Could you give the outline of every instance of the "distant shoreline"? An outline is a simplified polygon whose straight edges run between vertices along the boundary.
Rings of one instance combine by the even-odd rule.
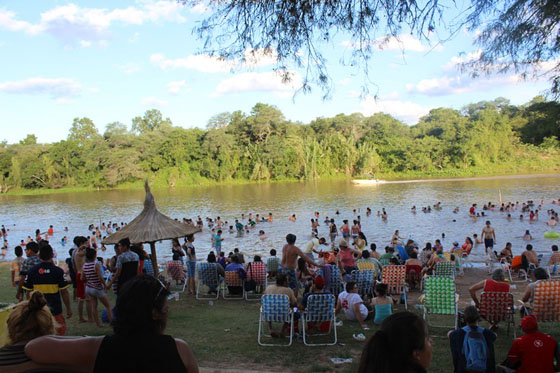
[[[393,174],[389,174],[385,175],[379,174],[379,179],[386,180],[385,184],[414,183],[441,182],[464,181],[512,179],[523,179],[544,177],[549,178],[555,177],[560,178],[560,173],[528,174],[497,174],[485,176],[466,176],[448,177],[444,178],[435,176],[433,179],[428,176],[423,176],[424,178],[415,179],[413,175],[406,175],[400,176],[404,179],[399,179],[399,175]],[[7,193],[0,194],[0,199],[4,196],[26,196],[58,194],[103,191],[134,190],[143,190],[144,181],[125,184],[112,188],[78,187],[65,187],[57,189],[24,189],[12,190]],[[198,184],[193,184],[188,186],[182,185],[174,187],[178,189],[224,186],[281,183],[314,182],[341,181],[346,180],[350,182],[353,178],[339,176],[341,177],[327,177],[322,179],[305,181],[301,180],[262,180],[258,181],[244,180],[231,180],[223,182],[210,182]],[[160,185],[154,182],[151,186],[153,190],[168,189],[173,187]],[[359,180],[359,177],[354,178]],[[421,175],[416,177],[422,177]]]
[[[510,175],[488,176],[467,177],[447,178],[423,179],[399,180],[389,180],[385,182],[386,184],[407,183],[439,182],[462,181],[490,180],[511,179],[528,179],[532,178],[553,177],[560,178],[560,174],[527,174],[523,175]]]

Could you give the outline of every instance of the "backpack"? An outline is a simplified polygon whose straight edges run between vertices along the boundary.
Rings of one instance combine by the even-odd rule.
[[[479,327],[473,329],[468,326],[466,326],[461,329],[466,332],[463,343],[463,352],[466,362],[466,369],[469,371],[476,371],[485,372],[487,368],[487,351],[488,349],[486,341],[483,335],[483,328]]]

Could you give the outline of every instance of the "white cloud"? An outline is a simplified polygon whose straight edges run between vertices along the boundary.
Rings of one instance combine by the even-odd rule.
[[[100,91],[100,89],[96,87],[93,87],[89,89],[89,92],[92,93],[99,93]]]
[[[80,46],[84,48],[87,48],[91,46],[92,44],[92,42],[87,40],[81,40],[80,42]]]
[[[109,28],[114,23],[141,25],[147,22],[167,21],[181,23],[187,20],[180,14],[183,7],[177,1],[148,1],[140,2],[138,6],[130,6],[126,8],[118,8],[111,10],[104,8],[85,8],[72,3],[55,7],[42,13],[39,22],[35,24],[17,19],[15,13],[5,10],[0,10],[0,27],[12,31],[21,31],[34,35],[45,32],[67,43],[79,43],[80,41],[103,40],[109,35]]]
[[[154,97],[152,96],[153,97],[148,97],[144,99],[141,101],[141,105],[150,107],[155,108],[160,107],[164,107],[168,105],[168,101]]]
[[[196,4],[190,8],[190,12],[196,14],[202,14],[207,12],[210,11],[210,8],[205,5],[201,3],[198,3]]]
[[[380,112],[392,115],[394,117],[410,125],[418,123],[419,118],[429,113],[430,108],[408,101],[404,102],[396,99],[375,99],[371,96],[368,95],[360,104],[362,108],[361,112],[367,116]]]
[[[129,75],[137,72],[140,71],[140,67],[137,65],[133,63],[125,63],[127,64],[120,65],[117,67],[127,75]]]
[[[277,55],[274,50],[260,49],[256,50],[248,49],[244,52],[243,62],[237,59],[230,60],[205,54],[190,55],[186,57],[171,59],[160,53],[154,54],[150,56],[150,61],[156,66],[164,70],[175,68],[179,68],[190,69],[202,72],[211,73],[216,73],[231,72],[236,69],[243,68],[254,68],[263,67],[275,64],[277,61]]]
[[[446,76],[430,79],[425,79],[415,84],[407,84],[406,87],[408,92],[432,96],[441,96],[465,93],[476,91],[485,91],[502,86],[515,85],[521,81],[521,77],[515,74],[499,75],[494,75],[478,79],[465,75]]]
[[[450,60],[450,61],[443,65],[442,68],[447,71],[452,70],[456,70],[458,69],[460,64],[465,63],[471,62],[477,59],[481,56],[483,50],[479,49],[476,51],[474,51],[464,55],[458,56],[453,56]]]
[[[186,81],[184,80],[180,80],[182,81],[172,81],[167,84],[168,92],[175,95],[179,94],[182,88],[184,88],[186,85]]]
[[[343,86],[348,86],[346,85],[350,84],[351,80],[350,78],[346,78],[342,79],[338,81],[338,85]]]
[[[151,62],[163,70],[174,68],[183,68],[196,70],[202,72],[210,73],[227,72],[231,71],[235,66],[232,62],[222,59],[204,54],[196,55],[190,55],[184,58],[168,59],[162,54],[155,54],[150,57]]]
[[[131,43],[133,43],[137,42],[140,36],[140,33],[139,32],[135,32],[133,36],[127,40]]]
[[[68,104],[72,102],[71,100],[65,97],[60,97],[62,98],[57,98],[55,101],[55,103],[61,105]]]
[[[50,96],[55,99],[60,98],[76,97],[81,91],[81,85],[72,79],[64,78],[57,78],[53,79],[36,77],[38,78],[30,78],[25,80],[0,83],[0,92],[12,94],[25,94],[34,95],[45,94]]]
[[[301,76],[297,73],[290,73],[290,81],[284,82],[280,73],[278,72],[247,72],[235,75],[232,77],[224,80],[219,83],[213,95],[213,96],[218,97],[228,93],[245,92],[260,92],[287,93],[292,92],[301,87],[302,81]]]
[[[432,47],[424,44],[420,40],[409,34],[400,34],[402,35],[395,36],[389,35],[377,38],[363,43],[364,48],[367,44],[377,50],[384,51],[396,51],[426,52],[430,50],[434,50],[439,51],[443,50],[443,46],[439,43]],[[341,44],[346,47],[355,49],[359,47],[358,42],[343,41]]]

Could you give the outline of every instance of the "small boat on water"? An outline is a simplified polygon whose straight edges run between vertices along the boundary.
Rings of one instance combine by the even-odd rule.
[[[373,185],[383,184],[386,183],[386,180],[382,180],[372,177],[364,177],[366,178],[352,179],[352,183],[356,185],[366,186]]]

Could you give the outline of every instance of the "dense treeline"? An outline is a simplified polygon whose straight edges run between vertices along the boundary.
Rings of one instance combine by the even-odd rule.
[[[560,166],[560,104],[537,97],[526,105],[513,106],[504,98],[467,105],[460,111],[447,108],[433,109],[414,126],[409,126],[386,114],[378,113],[366,118],[362,114],[338,115],[332,118],[318,118],[308,124],[294,123],[286,120],[281,112],[273,106],[257,103],[248,116],[240,111],[218,114],[209,121],[207,129],[176,127],[157,110],[148,110],[144,116],[133,118],[131,129],[119,122],[109,123],[102,135],[88,118],[74,118],[67,139],[51,144],[38,144],[35,135],[29,135],[17,144],[1,143],[0,148],[0,187],[2,191],[21,188],[55,188],[76,186],[111,187],[149,177],[156,183],[170,186],[203,183],[208,181],[310,179],[340,175],[352,176],[375,173],[387,174],[442,173],[462,175],[465,171],[486,170],[501,172],[513,172],[517,170],[553,168]]]

